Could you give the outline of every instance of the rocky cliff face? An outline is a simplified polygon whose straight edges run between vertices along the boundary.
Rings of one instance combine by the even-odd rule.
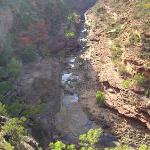
[[[145,136],[144,143],[150,144],[149,141],[150,136],[149,131],[150,127],[149,112],[149,102],[150,100],[148,92],[150,87],[149,86],[149,58],[148,44],[145,44],[148,40],[149,29],[147,27],[147,23],[149,15],[148,11],[149,7],[146,1],[127,1],[123,0],[115,1],[111,1],[106,1],[105,0],[103,4],[102,1],[98,1],[94,7],[85,14],[86,22],[89,27],[89,35],[88,33],[89,43],[88,42],[89,49],[82,57],[86,59],[90,62],[88,76],[97,83],[93,84],[89,81],[88,89],[89,91],[91,86],[90,95],[86,96],[87,94],[81,86],[83,98],[83,103],[87,103],[85,107],[86,107],[95,118],[108,124],[113,132],[125,143],[136,143],[137,145],[143,142]],[[106,101],[105,102],[106,106],[98,108],[94,102],[92,103],[92,98],[94,100],[93,86],[95,90],[99,90],[105,92]],[[124,116],[126,117],[125,121],[121,118]],[[134,122],[135,120],[141,123],[140,124]],[[116,115],[116,111],[120,114],[121,115]],[[140,136],[144,136],[143,137],[140,141]],[[145,32],[147,33],[145,38]],[[110,121],[112,125],[109,124]],[[147,135],[145,138],[146,133]]]
[[[51,57],[51,52],[55,53],[65,48],[67,42],[64,35],[64,31],[63,24],[65,24],[67,16],[69,12],[69,8],[63,5],[60,0],[52,1],[47,0],[43,1],[40,0],[36,1],[34,0],[30,1],[26,0],[24,1],[0,1],[0,56],[3,57],[3,56],[7,58],[0,62],[0,69],[6,68],[9,61],[12,57],[23,63],[22,72],[16,83],[16,78],[13,82],[11,78],[6,72],[5,76],[0,73],[0,83],[6,80],[12,82],[15,86],[15,91],[9,91],[10,95],[5,97],[5,101],[12,101],[12,95],[17,97],[22,100],[20,102],[31,106],[44,105],[44,110],[37,115],[31,116],[37,124],[41,124],[39,128],[47,133],[43,137],[42,141],[44,145],[49,142],[48,138],[52,136],[52,131],[55,113],[59,110],[60,100],[60,84],[59,82],[61,67],[59,58]],[[32,145],[25,143],[23,149],[32,149]],[[32,127],[33,131],[33,135],[36,135],[36,139],[38,137],[36,133],[34,133],[34,124]],[[60,40],[59,40],[61,35],[61,44],[59,44]],[[32,57],[27,60],[27,56]],[[30,52],[27,55],[26,51]],[[33,60],[29,63],[28,65],[29,60]],[[49,57],[50,58],[44,58],[42,57]],[[14,103],[11,102],[10,105]]]

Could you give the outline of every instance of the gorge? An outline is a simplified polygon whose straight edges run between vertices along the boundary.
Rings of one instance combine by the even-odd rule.
[[[87,132],[91,129],[102,129],[101,137],[93,150],[98,150],[118,147],[118,150],[128,150],[132,149],[143,150],[149,150],[150,144],[150,77],[149,28],[149,1],[145,0],[141,1],[111,0],[33,0],[11,0],[0,0],[0,134],[0,149],[13,150],[26,150],[41,149],[48,150],[50,142],[61,141],[66,144],[75,144],[77,149],[67,149],[71,150],[81,149],[78,142],[79,136]],[[126,149],[121,145],[127,145]],[[61,150],[59,147],[53,150]]]

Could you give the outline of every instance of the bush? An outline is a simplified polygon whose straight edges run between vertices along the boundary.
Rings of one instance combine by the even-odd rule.
[[[97,143],[98,143],[100,137],[102,132],[101,129],[90,129],[87,133],[80,135],[79,139],[79,143],[78,144],[80,148],[81,149],[79,150],[96,150],[95,145]],[[71,145],[67,145],[60,141],[58,141],[54,143],[50,143],[49,146],[52,150],[75,150],[80,149],[75,146],[77,145],[72,144]]]
[[[122,84],[124,85],[122,86],[126,89],[129,89],[131,85],[131,80],[124,80]]]
[[[134,84],[138,85],[142,85],[140,86],[144,85],[145,81],[145,77],[141,74],[137,73],[139,74],[134,75],[133,80]]]
[[[105,101],[105,96],[104,92],[100,91],[97,91],[96,94],[96,100],[98,104],[103,105]]]
[[[5,105],[0,102],[0,115],[7,115],[7,111],[5,107]]]
[[[14,119],[11,119],[7,122],[6,123],[2,128],[3,134],[5,136],[9,136],[9,137],[8,141],[14,146],[17,148],[21,141],[22,141],[23,137],[27,135],[27,132],[23,125],[24,125],[24,124],[26,120],[25,118],[20,118],[22,119],[16,118],[12,118]]]
[[[146,97],[150,97],[150,89],[146,89],[148,90],[145,90],[144,94]]]
[[[7,81],[4,81],[0,82],[0,94],[2,95],[7,93],[8,92],[13,90],[14,88],[13,84],[11,83],[13,82]]]
[[[135,9],[133,14],[134,16],[134,18],[139,19],[143,18],[141,19],[143,19],[147,17],[149,17],[149,13],[150,7],[149,0],[137,0],[135,4]]]
[[[54,143],[50,143],[49,146],[51,149],[52,150],[77,150],[75,145],[71,144],[72,145],[67,145],[62,142],[62,141],[58,141]]]
[[[28,63],[32,62],[37,58],[37,54],[33,47],[28,47],[28,48],[21,50],[23,51],[18,50],[17,53],[21,59],[24,63]]]
[[[141,146],[137,149],[140,150],[150,150],[150,146],[149,148],[148,146],[143,144],[144,145],[139,145]]]
[[[133,33],[131,34],[130,35],[129,40],[131,45],[133,45],[139,42],[140,42],[140,37],[137,33]]]
[[[12,103],[13,104],[8,104],[7,107],[7,111],[9,115],[9,116],[14,117],[20,117],[25,109],[25,104],[20,103],[18,100]]]
[[[101,129],[90,129],[87,133],[80,135],[79,139],[80,143],[78,144],[80,144],[82,148],[80,149],[85,149],[83,148],[88,149],[92,149],[90,150],[95,149],[95,144],[98,143],[99,140],[101,135],[102,131]]]
[[[4,67],[0,67],[0,79],[7,79],[8,77],[8,73],[6,67],[2,66]]]
[[[119,44],[115,42],[114,42],[111,47],[111,54],[112,56],[111,57],[114,63],[115,63],[121,60],[122,52],[120,44]]]
[[[52,150],[65,150],[66,149],[66,145],[62,142],[60,141],[58,141],[54,143],[50,143],[49,146]]]
[[[10,77],[11,76],[14,78],[18,77],[20,73],[22,68],[22,64],[14,58],[12,58],[10,62],[7,66],[7,71],[9,75],[10,73]]]
[[[145,82],[145,77],[144,76],[140,74],[138,74],[134,75],[135,76],[131,79],[125,80],[123,82],[123,87],[127,89],[134,85],[136,85],[143,86]]]
[[[74,38],[75,36],[75,32],[71,31],[66,31],[65,33],[65,37],[68,38]]]
[[[109,37],[113,39],[118,37],[119,34],[122,33],[123,29],[124,29],[124,25],[120,24],[119,25],[117,24],[116,26],[112,28],[112,26],[110,29],[110,26],[107,30],[107,35],[108,33]]]
[[[7,105],[7,111],[10,116],[15,117],[20,117],[24,116],[28,118],[38,114],[42,112],[44,110],[45,106],[45,104],[41,104],[33,106],[34,105],[28,105],[24,103],[22,103],[18,100],[17,99],[14,103]]]
[[[122,55],[122,51],[118,48],[117,49],[113,49],[111,53],[112,55],[112,57],[111,57],[114,62],[119,61],[120,61],[120,59]]]
[[[67,18],[71,23],[75,23],[75,22],[77,15],[76,13],[70,13]]]
[[[120,75],[123,76],[127,74],[127,70],[125,65],[121,64],[118,65],[118,70]]]
[[[10,59],[11,59],[11,55],[12,55],[10,51],[9,50],[5,50],[1,52],[0,55],[0,66],[4,66],[9,63]]]

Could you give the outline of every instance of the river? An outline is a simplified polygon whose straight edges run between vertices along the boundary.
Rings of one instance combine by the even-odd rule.
[[[80,135],[88,131],[89,129],[97,127],[95,123],[96,122],[91,121],[86,113],[83,109],[80,104],[80,97],[79,92],[77,86],[79,83],[80,79],[78,74],[76,70],[80,69],[79,68],[78,62],[77,62],[79,54],[80,53],[84,50],[85,50],[87,39],[86,37],[87,33],[87,29],[83,22],[81,29],[78,40],[79,40],[81,47],[79,51],[66,57],[65,60],[66,64],[62,72],[61,76],[62,94],[61,107],[60,112],[57,113],[56,120],[55,124],[57,129],[61,132],[62,136],[62,139],[66,141],[76,141]]]

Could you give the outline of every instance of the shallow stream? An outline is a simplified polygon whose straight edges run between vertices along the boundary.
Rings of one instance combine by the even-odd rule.
[[[83,109],[80,104],[80,97],[78,89],[76,87],[80,80],[80,79],[78,75],[75,70],[79,69],[79,66],[77,61],[78,57],[75,53],[74,55],[70,55],[69,57],[66,57],[66,64],[61,76],[62,94],[61,108],[59,113],[57,114],[56,119],[56,127],[61,133],[63,137],[62,139],[66,141],[76,141],[80,135],[88,131],[89,129],[97,127],[96,126],[96,124],[92,121],[89,118],[87,114]],[[80,52],[85,49],[86,44],[87,40],[86,37],[87,33],[88,32],[84,24],[83,27],[81,30],[79,38],[80,44],[81,45]]]

